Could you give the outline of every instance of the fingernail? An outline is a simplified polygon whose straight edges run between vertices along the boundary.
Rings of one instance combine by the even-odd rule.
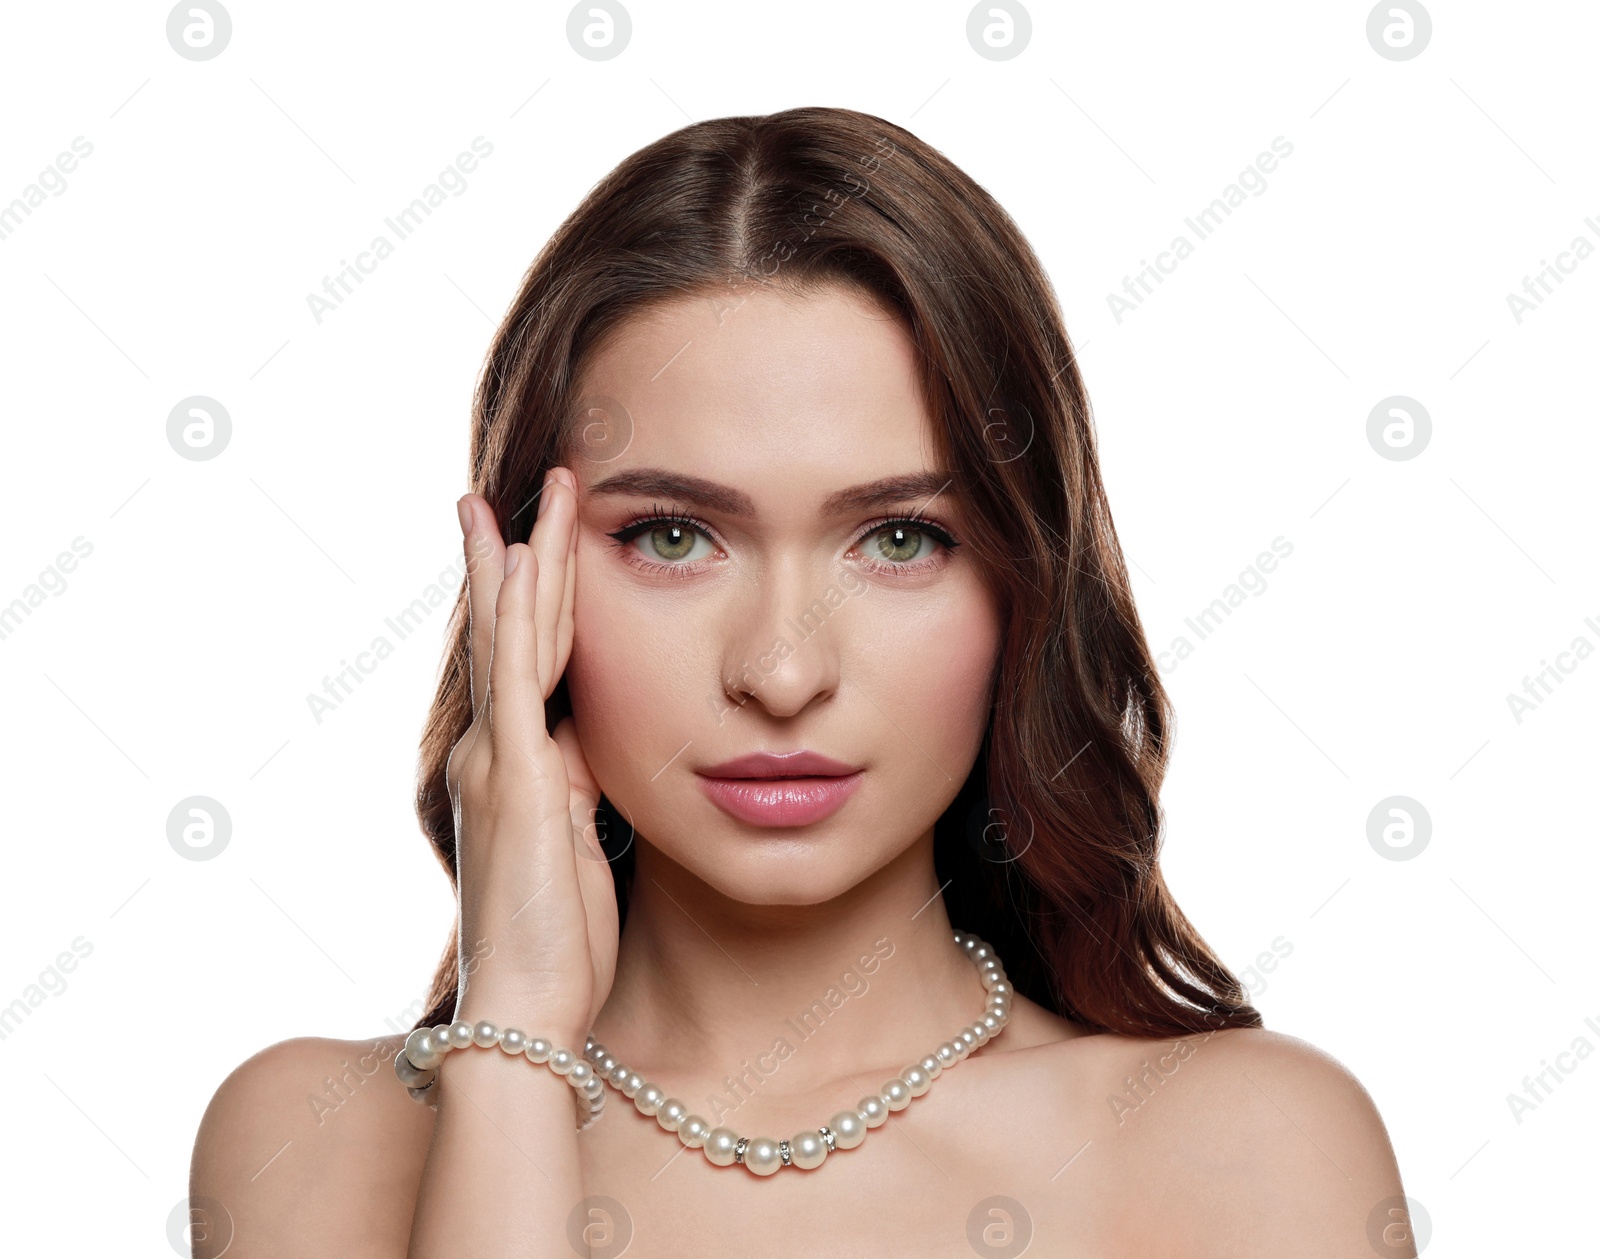
[[[508,548],[506,555],[504,570],[504,575],[508,577],[513,573],[518,564],[520,553],[512,549]]]
[[[465,495],[458,499],[458,514],[464,536],[470,533],[472,522],[471,508]]]
[[[548,491],[552,481],[552,473],[547,471],[541,488],[539,505],[536,511],[536,519],[543,515],[548,505],[549,499]]]

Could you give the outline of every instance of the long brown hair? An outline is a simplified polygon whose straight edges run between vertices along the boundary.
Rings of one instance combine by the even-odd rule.
[[[1023,995],[1094,1030],[1151,1038],[1263,1023],[1238,982],[1178,909],[1159,871],[1160,792],[1173,718],[1144,636],[1102,484],[1088,399],[1050,282],[1016,224],[981,186],[904,128],[859,111],[818,107],[693,123],[637,151],[596,184],[536,257],[489,350],[473,403],[469,485],[492,505],[506,544],[530,538],[536,488],[579,439],[582,369],[606,334],[653,303],[702,295],[736,306],[741,285],[764,284],[804,293],[826,284],[849,284],[899,315],[917,351],[937,452],[969,506],[969,542],[1003,611],[1004,637],[988,731],[970,776],[935,828],[935,863],[951,922],[992,942]],[[465,581],[451,620],[449,647],[422,739],[416,807],[423,829],[455,884],[454,818],[444,779],[448,755],[472,721]],[[624,921],[633,865],[631,834],[602,797],[603,828]],[[461,943],[452,936],[435,976],[421,1027],[454,1017]],[[550,728],[571,710],[563,680],[545,706]]]

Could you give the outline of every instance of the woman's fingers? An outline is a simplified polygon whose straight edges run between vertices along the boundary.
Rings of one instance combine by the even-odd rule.
[[[604,860],[604,853],[599,844],[595,812],[599,802],[600,788],[581,748],[573,718],[569,715],[559,721],[550,736],[560,749],[568,778],[573,829],[583,837],[593,853]]]
[[[538,684],[539,673],[538,640],[535,622],[535,592],[540,577],[538,556],[527,544],[517,543],[506,549],[505,573],[493,609],[493,635],[489,666],[488,710],[492,763],[508,766],[517,774],[528,772],[544,737],[543,696]]]
[[[505,551],[491,508],[480,495],[470,493],[462,497],[459,505],[466,523],[463,542],[468,578],[470,665],[473,714],[475,718],[482,712],[487,697],[497,595],[503,578]]]
[[[578,533],[577,510],[577,485],[575,475],[568,469],[562,468],[557,470],[573,496],[573,523],[570,534],[565,573],[565,583],[557,623],[556,641],[552,659],[554,672],[557,677],[564,673],[570,654],[574,633],[574,606]]]
[[[540,513],[533,528],[530,546],[538,560],[538,579],[533,614],[537,647],[537,678],[541,699],[548,697],[555,685],[554,665],[558,623],[566,580],[573,522],[573,503],[565,483],[552,473],[548,474],[542,490]]]

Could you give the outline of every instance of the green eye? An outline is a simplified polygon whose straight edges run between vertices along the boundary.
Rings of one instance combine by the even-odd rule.
[[[931,543],[951,553],[961,544],[941,527],[921,518],[896,518],[876,523],[860,541],[870,567],[882,572],[898,574],[899,570],[922,570],[936,553],[933,549],[923,551],[923,543]]]
[[[705,559],[705,554],[692,554],[697,541],[704,539],[710,547],[709,531],[697,522],[676,512],[667,512],[658,508],[656,514],[636,521],[610,534],[619,548],[634,552],[639,558],[630,562],[649,568],[664,570],[687,568],[690,560]]]
[[[696,535],[692,528],[677,524],[668,524],[651,529],[646,536],[650,550],[659,558],[671,561],[678,561],[686,558],[694,546]]]

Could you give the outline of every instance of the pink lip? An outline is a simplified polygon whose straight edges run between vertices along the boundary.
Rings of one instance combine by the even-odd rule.
[[[713,766],[703,768],[697,771],[705,776],[728,779],[824,777],[843,777],[857,772],[861,767],[844,763],[805,748],[787,753],[753,752]]]
[[[774,778],[700,776],[701,787],[711,800],[734,818],[753,825],[769,827],[798,827],[822,820],[837,811],[860,785],[864,771],[858,770],[842,776]]]

